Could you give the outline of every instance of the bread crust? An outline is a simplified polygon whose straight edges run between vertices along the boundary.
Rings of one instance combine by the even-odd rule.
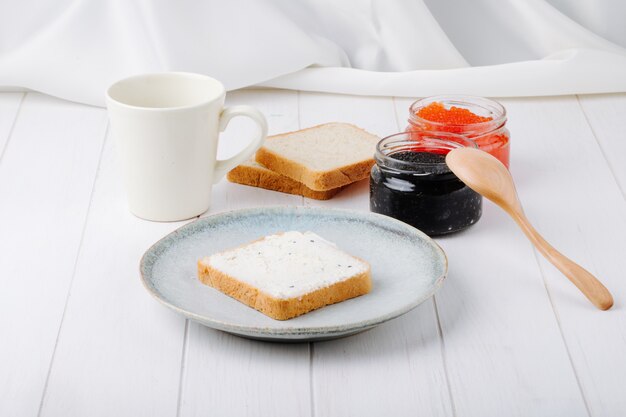
[[[345,187],[339,187],[324,191],[318,191],[310,189],[302,183],[294,180],[288,177],[272,171],[257,168],[253,166],[243,164],[230,171],[227,175],[227,179],[232,182],[296,195],[301,195],[308,198],[320,200],[327,200],[331,198],[341,191]]]
[[[372,286],[370,268],[363,272],[345,280],[303,295],[297,298],[281,299],[273,297],[246,283],[242,282],[231,276],[211,267],[200,260],[198,264],[198,276],[201,282],[217,289],[223,293],[251,307],[276,320],[285,320],[293,318],[319,308],[369,293]]]
[[[260,148],[256,154],[256,161],[271,170],[303,184],[312,190],[317,191],[326,191],[347,185],[367,178],[372,167],[375,163],[373,159],[368,160],[334,169],[329,171],[313,171],[305,166],[294,161],[289,160],[264,148]]]

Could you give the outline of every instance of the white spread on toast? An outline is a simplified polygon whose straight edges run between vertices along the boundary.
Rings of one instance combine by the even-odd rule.
[[[332,243],[311,232],[291,231],[269,236],[244,246],[212,255],[203,259],[204,263],[238,280],[246,283],[273,297],[284,299],[295,298],[314,291],[345,280],[355,275],[363,273],[369,268],[368,264],[340,250]]]

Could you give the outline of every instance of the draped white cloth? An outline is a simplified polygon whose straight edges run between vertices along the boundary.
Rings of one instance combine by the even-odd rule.
[[[622,0],[415,0],[61,0],[45,2],[30,0],[0,0],[0,89],[25,88],[80,102],[103,106],[105,88],[115,80],[137,73],[168,71],[198,72],[220,79],[229,90],[255,85],[307,90],[372,95],[422,96],[450,93],[490,96],[525,96],[626,91],[626,2]]]

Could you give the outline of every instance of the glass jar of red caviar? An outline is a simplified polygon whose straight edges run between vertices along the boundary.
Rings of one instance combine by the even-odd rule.
[[[398,219],[419,229],[430,236],[436,236],[460,231],[476,223],[482,215],[482,197],[467,186],[451,172],[445,162],[445,155],[452,150],[461,147],[476,147],[475,143],[466,137],[444,132],[413,131],[395,134],[382,139],[377,145],[375,155],[376,164],[371,168],[370,183],[370,211],[382,214]]]
[[[505,108],[498,102],[486,98],[469,96],[449,96],[443,95],[424,98],[416,101],[410,106],[407,130],[448,132],[462,135],[475,141],[479,148],[489,153],[500,160],[508,168],[509,166],[510,144],[510,134],[506,126],[507,117]]]

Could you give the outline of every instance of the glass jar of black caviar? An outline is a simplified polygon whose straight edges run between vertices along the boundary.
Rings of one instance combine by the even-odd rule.
[[[409,131],[386,137],[377,144],[375,156],[376,163],[371,170],[370,187],[370,207],[371,211],[392,217],[414,226],[430,236],[442,235],[462,230],[477,222],[482,215],[482,197],[464,184],[450,171],[445,162],[445,155],[453,149],[461,147],[478,147],[472,140],[459,135],[445,132]]]

